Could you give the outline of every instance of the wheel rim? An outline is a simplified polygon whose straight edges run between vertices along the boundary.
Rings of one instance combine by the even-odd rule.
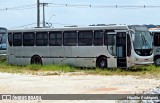
[[[104,58],[100,58],[98,61],[98,67],[101,68],[107,68],[107,60]]]
[[[107,65],[106,64],[105,60],[102,60],[100,63],[100,67],[103,68]]]
[[[39,58],[35,58],[35,64],[40,64],[40,62]]]
[[[160,65],[160,59],[156,59],[156,65]]]

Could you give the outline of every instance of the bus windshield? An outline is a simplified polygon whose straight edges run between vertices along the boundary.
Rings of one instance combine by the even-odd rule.
[[[2,49],[6,50],[6,31],[7,33],[6,29],[2,28],[0,28],[0,50],[4,50]]]
[[[135,31],[135,35],[134,48],[137,49],[152,49],[152,41],[151,43],[152,40],[149,32],[145,31],[137,31],[136,33]]]
[[[2,34],[1,43],[2,44],[6,44],[6,34]]]
[[[143,26],[139,26],[133,25],[135,26],[130,26],[129,28],[135,31],[135,40],[133,42],[134,49],[136,53],[137,54],[141,56],[148,56],[152,55],[153,51],[152,50],[153,46],[152,48],[152,40],[149,30],[148,31],[147,27]]]

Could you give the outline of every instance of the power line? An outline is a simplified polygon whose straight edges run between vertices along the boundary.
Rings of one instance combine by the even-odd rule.
[[[53,3],[49,3],[52,4],[47,7],[68,7],[83,8],[160,8],[160,6],[152,5],[143,5],[139,6],[135,5],[95,5],[87,4],[89,5],[83,4],[67,4]]]
[[[87,4],[89,5],[83,4],[70,4],[56,3],[47,3],[47,7],[68,7],[83,8],[160,8],[160,6],[156,5],[140,5],[142,6],[138,5],[140,6],[134,5],[95,5]],[[24,5],[15,7],[4,8],[0,8],[0,11],[15,10],[24,10],[29,9],[36,8],[36,5],[38,4],[32,4],[28,5]],[[42,6],[41,4],[40,6]]]
[[[95,5],[87,4],[89,5],[83,4],[70,4],[56,3],[46,3],[49,5],[46,7],[68,7],[83,8],[160,8],[160,6],[156,5],[143,5],[139,6],[135,5]],[[0,11],[15,10],[22,10],[36,8],[36,5],[38,4],[31,4],[29,5],[24,5],[15,7],[1,8],[0,7]],[[42,6],[41,4],[40,6]]]
[[[26,5],[14,7],[4,8],[0,8],[0,11],[4,11],[13,10],[22,10],[29,9],[36,8],[36,4],[29,4],[31,5]]]
[[[11,29],[22,28],[26,27],[37,24],[37,22],[33,23],[32,23],[20,26],[9,28]]]
[[[0,11],[15,10],[23,10],[36,8],[37,5],[38,4],[39,6],[40,7],[44,6],[42,7],[44,8],[45,6],[50,7],[67,7],[82,8],[118,8],[129,9],[133,9],[148,8],[160,8],[160,6],[152,5],[140,5],[142,6],[136,5],[99,5],[83,4],[67,4],[55,3],[37,3],[37,4],[23,5],[21,6],[14,7],[4,8],[0,8]],[[53,23],[49,23],[50,19],[54,16],[56,15],[53,14],[48,20],[48,22],[46,24],[52,26],[52,24],[65,25],[67,24]],[[24,27],[32,25],[38,23],[38,22],[30,24],[29,24],[17,27],[14,28],[17,28]],[[43,22],[44,28],[45,26],[45,18],[44,18]],[[38,26],[36,27],[39,27],[41,23],[40,23],[36,25]],[[38,16],[36,17],[41,17],[39,16]],[[41,5],[39,4],[43,4]],[[44,15],[42,16],[44,17]],[[70,25],[69,23],[68,25]]]

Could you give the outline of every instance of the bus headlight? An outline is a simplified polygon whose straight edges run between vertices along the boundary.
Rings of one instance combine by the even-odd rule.
[[[153,52],[153,50],[151,50],[150,53],[151,55]]]

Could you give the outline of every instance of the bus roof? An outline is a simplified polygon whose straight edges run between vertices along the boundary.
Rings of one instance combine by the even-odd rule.
[[[6,33],[7,31],[7,29],[3,27],[0,27],[0,33]]]
[[[149,29],[150,32],[160,32],[160,28],[155,28],[153,29]]]
[[[2,27],[0,27],[0,29],[5,29],[6,31],[6,28]]]
[[[46,31],[67,31],[82,30],[114,30],[112,29],[121,30],[128,30],[128,29],[127,25],[109,25],[107,26],[94,26],[80,27],[70,27],[56,28],[37,28],[23,29],[18,29],[8,30],[8,32],[33,32],[36,31],[34,32],[39,31],[43,31],[41,32]]]

